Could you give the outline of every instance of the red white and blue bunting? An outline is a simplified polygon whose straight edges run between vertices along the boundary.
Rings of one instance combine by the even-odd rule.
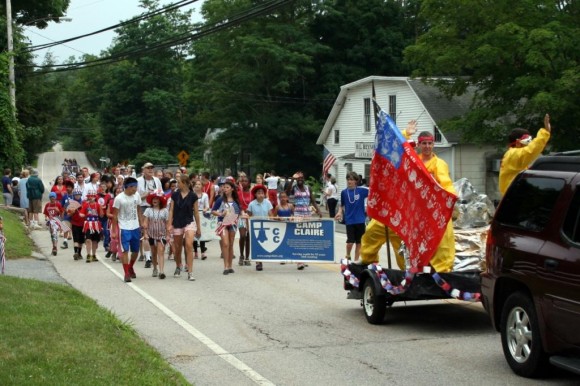
[[[405,277],[399,285],[395,285],[391,282],[386,273],[379,264],[374,263],[367,265],[367,268],[376,274],[380,281],[381,285],[386,292],[395,295],[403,294],[410,286],[416,274],[410,271],[405,271]],[[437,273],[431,275],[437,285],[447,293],[450,297],[460,300],[475,302],[481,301],[481,294],[464,291],[454,288]],[[349,269],[349,261],[346,259],[341,259],[341,273],[352,286],[359,289],[360,281]]]

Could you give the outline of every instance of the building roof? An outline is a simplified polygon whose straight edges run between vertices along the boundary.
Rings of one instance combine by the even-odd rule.
[[[469,89],[464,95],[448,98],[436,87],[425,83],[418,79],[413,79],[406,77],[370,76],[342,86],[333,107],[317,140],[317,144],[324,144],[329,134],[345,103],[349,90],[356,88],[374,81],[398,81],[405,82],[415,94],[435,123],[439,124],[443,121],[456,117],[461,116],[468,112],[474,95],[473,89]],[[456,131],[443,132],[448,142],[458,142],[461,138],[461,133]]]

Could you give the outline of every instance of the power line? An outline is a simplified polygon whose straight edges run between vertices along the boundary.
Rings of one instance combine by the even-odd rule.
[[[25,52],[31,52],[48,48],[58,45],[98,34],[124,26],[142,21],[151,17],[177,9],[196,2],[199,0],[183,0],[149,12],[148,12],[136,17],[109,27],[86,34],[80,35],[62,40],[38,45],[34,46],[30,46],[23,50]]]
[[[258,17],[269,13],[293,1],[294,0],[271,0],[271,1],[258,5],[211,25],[207,25],[191,30],[158,42],[150,46],[123,51],[119,53],[89,61],[56,65],[34,65],[31,67],[40,68],[45,68],[66,67],[47,71],[43,71],[38,75],[54,72],[68,71],[88,68],[103,65],[111,64],[131,58],[143,56],[150,52],[181,45],[191,41],[200,39],[204,37],[239,24],[243,23]]]

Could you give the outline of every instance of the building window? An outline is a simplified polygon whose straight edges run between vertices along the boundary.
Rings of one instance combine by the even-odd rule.
[[[334,144],[339,144],[340,142],[340,137],[339,135],[340,131],[338,130],[334,130]]]
[[[369,186],[370,186],[370,177],[371,165],[369,164],[365,164],[364,167],[364,182],[363,180],[364,185]]]
[[[371,131],[371,107],[370,98],[364,98],[364,132],[367,133]]]
[[[396,123],[397,108],[396,103],[396,95],[390,95],[389,98],[389,114],[393,121]]]
[[[442,135],[440,130],[439,130],[437,126],[434,126],[434,142],[439,143],[443,142],[442,141]]]

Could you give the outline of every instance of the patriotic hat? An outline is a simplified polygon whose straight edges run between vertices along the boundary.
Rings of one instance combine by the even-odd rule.
[[[89,190],[86,195],[86,198],[96,198],[96,194],[97,195],[95,190]]]
[[[82,193],[82,190],[81,190],[77,188],[78,189],[74,189],[73,191],[73,195],[82,195],[83,191]]]
[[[160,200],[160,208],[164,208],[166,206],[167,202],[167,196],[166,198],[162,191],[157,191],[149,194],[146,198],[147,203],[152,206],[153,206],[152,201],[156,198]]]
[[[256,192],[260,190],[261,190],[265,193],[267,192],[267,188],[263,185],[261,184],[257,184],[251,189],[251,193],[254,198],[256,197]]]

